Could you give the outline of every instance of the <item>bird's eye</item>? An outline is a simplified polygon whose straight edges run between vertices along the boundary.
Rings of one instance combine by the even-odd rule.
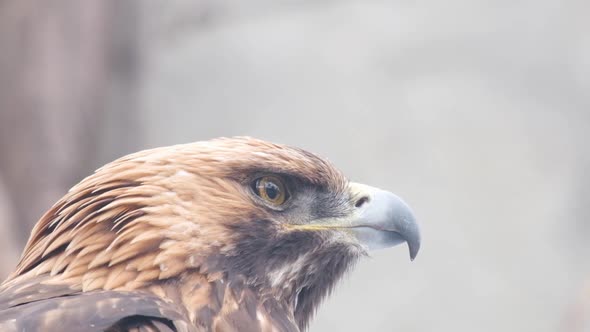
[[[254,181],[253,186],[254,191],[256,194],[267,202],[274,206],[279,206],[285,203],[289,197],[289,193],[283,181],[279,177],[273,176],[264,176]]]

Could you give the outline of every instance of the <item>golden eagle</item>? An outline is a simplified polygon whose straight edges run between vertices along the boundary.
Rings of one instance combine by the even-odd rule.
[[[326,160],[304,150],[245,137],[235,137],[147,150],[126,156],[104,166],[75,186],[47,212],[43,215],[34,228],[16,269],[0,287],[0,331],[298,331],[306,329],[314,310],[344,272],[370,249],[391,246],[407,241],[412,260],[420,248],[420,234],[412,212],[400,198],[384,190],[350,182]]]

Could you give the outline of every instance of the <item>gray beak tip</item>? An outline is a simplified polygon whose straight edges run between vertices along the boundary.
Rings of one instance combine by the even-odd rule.
[[[419,249],[419,244],[417,247],[412,245],[408,243],[409,253],[411,262],[412,260],[413,262],[418,253]]]
[[[417,226],[417,223],[414,223],[416,229],[412,231],[407,234],[406,241],[408,246],[410,258],[411,261],[414,261],[420,249],[421,243],[420,231],[419,230]]]

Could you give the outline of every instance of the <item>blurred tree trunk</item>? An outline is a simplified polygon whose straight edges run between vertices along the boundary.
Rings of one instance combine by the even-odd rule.
[[[134,125],[136,68],[136,3],[127,1],[73,1],[8,0],[0,2],[0,171],[2,190],[9,197],[4,208],[13,212],[0,211],[0,217],[11,220],[0,220],[0,241],[18,246],[0,254],[0,277],[4,277],[12,268],[18,257],[14,257],[14,252],[20,252],[35,222],[66,190],[99,165],[104,160],[102,154],[120,154],[135,146],[136,129]],[[118,142],[114,152],[104,152],[101,144],[106,118],[117,120],[116,130],[109,132],[109,142]]]
[[[0,237],[0,271],[4,271],[13,266],[16,262],[19,254],[18,249],[19,245],[18,244],[11,235],[11,230],[8,226],[7,222],[13,220],[12,211],[8,198],[8,194],[5,190],[6,187],[3,183],[2,177],[0,175],[0,223],[3,227]],[[0,278],[4,276],[1,274]]]

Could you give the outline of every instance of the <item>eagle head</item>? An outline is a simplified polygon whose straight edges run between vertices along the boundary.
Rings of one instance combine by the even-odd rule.
[[[104,166],[75,186],[42,217],[33,230],[17,268],[0,289],[0,319],[4,308],[14,310],[20,306],[86,295],[99,294],[112,299],[128,294],[152,297],[173,307],[178,314],[172,318],[153,314],[154,318],[180,330],[179,325],[207,330],[241,330],[240,326],[248,326],[255,330],[304,330],[317,306],[344,272],[370,250],[407,243],[412,260],[420,248],[420,232],[410,208],[397,196],[387,191],[349,181],[326,160],[304,150],[245,137],[235,137],[147,150],[126,156]],[[112,318],[104,327],[123,323],[125,316]],[[136,316],[151,316],[140,312]]]

